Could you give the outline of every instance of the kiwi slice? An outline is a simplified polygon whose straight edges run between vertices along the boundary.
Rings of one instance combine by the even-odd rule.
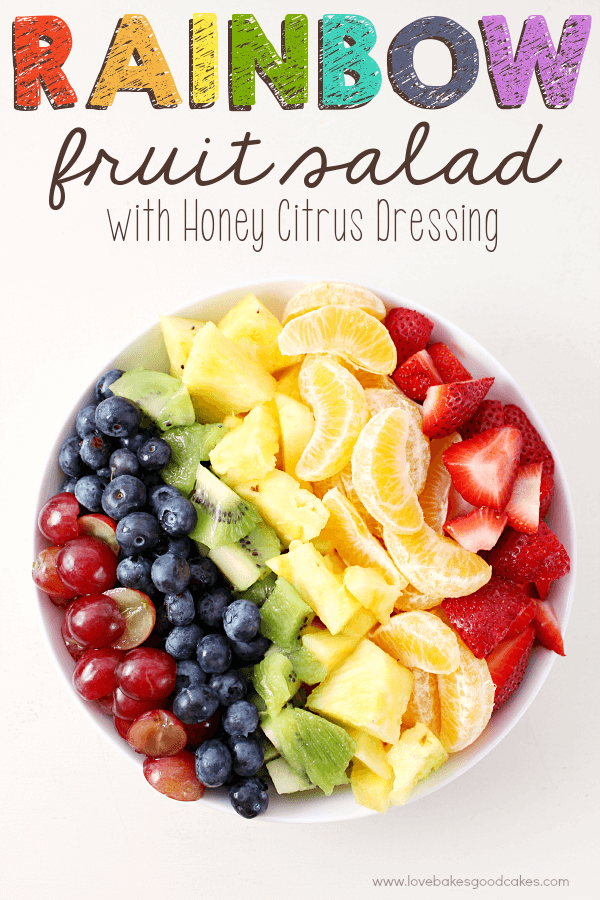
[[[325,795],[330,795],[336,785],[348,783],[346,770],[355,753],[356,743],[343,728],[303,709],[293,709],[298,731],[300,753],[305,771],[309,779],[324,791]]]
[[[251,532],[243,537],[239,541],[212,549],[208,555],[232,584],[235,591],[245,591],[268,572],[266,561],[280,554],[281,545],[275,531],[268,525],[261,520]]]
[[[261,520],[256,507],[242,499],[207,468],[201,464],[197,467],[195,487],[191,499],[198,513],[198,522],[189,536],[194,540],[212,549],[233,543],[248,535]]]
[[[272,647],[267,653],[262,661],[255,665],[252,678],[254,686],[258,694],[263,698],[269,715],[276,715],[296,692],[301,685],[288,658]]]
[[[311,782],[306,775],[302,775],[295,772],[289,765],[284,757],[277,757],[266,762],[266,768],[276,790],[278,794],[286,794],[313,789],[315,787]]]
[[[277,579],[275,573],[271,572],[261,578],[243,592],[237,592],[237,599],[247,599],[256,604],[257,606],[262,607],[265,601],[271,594],[275,586]]]
[[[263,733],[260,737],[263,748],[264,755],[264,759],[265,763],[266,763],[280,757],[279,752],[269,739]]]
[[[308,685],[313,685],[321,682],[327,677],[327,669],[317,658],[312,652],[301,646],[299,648],[286,653],[294,669],[299,680]]]
[[[295,588],[279,575],[273,590],[261,608],[261,633],[280,648],[291,651],[300,648],[298,634],[301,629],[311,622],[314,617],[314,611],[304,602]]]
[[[187,387],[180,380],[161,372],[153,371],[139,368],[127,371],[110,386],[115,395],[124,397],[137,403],[143,412],[162,429],[174,426],[192,425],[196,419],[195,413]]]
[[[290,706],[285,706],[275,717],[267,714],[261,714],[261,726],[263,731],[286,760],[293,771],[300,775],[305,775],[306,771],[303,760],[299,730],[295,715],[296,710]]]
[[[198,465],[204,461],[208,461],[210,452],[228,432],[223,425],[214,424],[210,425],[193,424],[188,426],[173,427],[164,432],[163,439],[170,445],[172,453],[169,463],[161,471],[161,476],[166,483],[175,486],[187,497],[193,489],[195,484]]]

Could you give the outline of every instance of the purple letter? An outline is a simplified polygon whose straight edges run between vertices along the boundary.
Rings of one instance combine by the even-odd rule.
[[[534,67],[545,105],[552,109],[566,108],[572,101],[580,68],[591,27],[591,15],[571,16],[565,21],[557,53],[543,16],[532,16],[525,20],[515,58],[513,54],[510,33],[504,16],[482,16],[480,23],[488,64],[490,78],[498,106],[505,108],[519,107],[525,102]]]

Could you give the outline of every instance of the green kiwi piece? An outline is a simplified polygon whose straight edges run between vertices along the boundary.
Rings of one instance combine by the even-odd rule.
[[[266,762],[266,768],[276,790],[278,794],[287,794],[314,789],[314,786],[306,775],[302,775],[295,772],[289,765],[284,757],[278,757]]]
[[[264,755],[264,759],[265,763],[280,757],[279,751],[275,747],[263,732],[263,735],[259,735],[263,748]]]
[[[232,584],[235,591],[245,591],[268,572],[266,561],[280,554],[281,544],[274,530],[268,525],[260,520],[258,525],[248,534],[235,543],[224,545],[210,550],[208,555]]]
[[[252,681],[256,691],[264,700],[267,712],[270,716],[275,716],[298,690],[300,683],[294,671],[293,665],[288,658],[272,647],[267,653],[262,661],[256,664],[253,672]]]
[[[166,483],[176,487],[187,497],[193,489],[196,481],[196,475],[199,464],[204,461],[208,461],[210,451],[214,448],[225,435],[227,431],[223,425],[202,425],[196,423],[192,425],[169,428],[163,435],[163,439],[170,445],[172,453],[170,461],[161,471],[161,476]]]
[[[313,610],[302,599],[295,588],[279,575],[273,590],[261,608],[261,633],[279,647],[285,650],[301,649],[298,634],[301,629],[311,622],[315,615]]]
[[[110,386],[115,395],[124,397],[137,403],[143,412],[162,429],[174,426],[192,425],[197,420],[187,387],[180,381],[165,373],[138,368],[127,371]]]
[[[261,714],[261,727],[266,735],[287,762],[293,771],[300,775],[305,775],[306,771],[300,745],[301,741],[295,714],[296,710],[289,706],[285,706],[275,717],[267,714]]]
[[[261,520],[258,510],[251,504],[241,498],[203,465],[197,466],[195,486],[191,498],[198,514],[198,522],[189,537],[212,550],[238,541],[250,533]]]
[[[313,685],[321,682],[327,677],[327,670],[312,652],[301,646],[289,652],[285,651],[300,681],[308,685]]]
[[[257,606],[262,607],[265,601],[271,594],[275,586],[278,577],[272,572],[257,581],[247,589],[241,592],[237,592],[236,599],[247,599],[256,604]]]
[[[305,710],[293,709],[299,736],[299,745],[303,766],[310,781],[317,785],[326,795],[330,795],[336,785],[348,783],[346,770],[356,750],[356,743],[343,728],[323,718]]]

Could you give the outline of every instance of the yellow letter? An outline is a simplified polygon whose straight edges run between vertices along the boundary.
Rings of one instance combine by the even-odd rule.
[[[218,97],[218,45],[217,16],[211,13],[193,14],[190,25],[190,108],[204,108],[208,106],[212,106]]]

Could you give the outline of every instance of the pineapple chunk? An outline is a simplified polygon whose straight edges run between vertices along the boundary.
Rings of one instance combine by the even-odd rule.
[[[335,575],[340,575],[343,577],[346,567],[343,561],[334,549],[332,552],[322,553],[325,564],[330,571]]]
[[[315,423],[314,416],[308,407],[280,392],[275,392],[274,399],[277,406],[281,436],[281,461],[284,471],[296,478],[296,465],[305,448],[313,434]]]
[[[218,329],[213,322],[209,322],[197,333],[181,378],[192,396],[199,397],[202,404],[221,412],[221,418],[231,413],[244,412],[273,398],[277,385],[275,379],[257,365]]]
[[[198,319],[191,319],[174,316],[166,316],[160,315],[159,319],[165,345],[170,363],[170,374],[174,377],[181,379],[194,339],[198,331],[204,326],[205,322]]]
[[[389,623],[394,604],[399,592],[397,587],[388,583],[380,571],[374,567],[350,566],[344,571],[344,584],[351,594],[356,597],[363,606],[372,611],[381,623]]]
[[[279,374],[278,381],[277,392],[288,396],[300,403],[304,403],[300,392],[299,385],[299,375],[302,363],[298,363]]]
[[[278,346],[277,339],[282,330],[280,322],[253,294],[249,294],[227,313],[218,325],[219,330],[234,343],[261,368],[270,373],[280,370],[297,362],[299,357],[282,355]]]
[[[360,608],[354,616],[349,621],[343,630],[343,634],[359,639],[368,634],[377,623],[377,620],[373,613],[365,608]]]
[[[307,705],[310,709],[344,725],[354,726],[388,743],[396,744],[400,735],[401,718],[405,711],[412,691],[414,679],[412,673],[367,639],[362,639],[356,649],[308,696]]]
[[[385,813],[391,804],[389,798],[393,783],[393,775],[387,778],[383,778],[359,760],[353,762],[350,781],[354,796],[357,803],[380,813]]]
[[[303,634],[302,643],[305,648],[314,654],[327,670],[327,674],[345,658],[349,655],[358,643],[359,638],[350,637],[342,632],[334,635],[325,630],[315,628],[312,632]]]
[[[390,803],[403,806],[415,785],[441,766],[448,758],[448,753],[435,735],[423,723],[417,723],[414,727],[404,731],[400,739],[387,753],[387,759],[394,771],[394,783],[390,798]]]
[[[393,770],[387,759],[387,750],[381,740],[360,730],[347,726],[346,730],[354,740],[356,744],[354,759],[358,760],[383,779],[388,780],[393,779]]]
[[[301,597],[314,611],[333,635],[340,632],[361,606],[344,587],[341,576],[333,574],[327,567],[322,557],[310,542],[296,546],[286,554],[271,559],[267,563],[271,569],[294,585]]]
[[[246,483],[236,484],[236,491],[240,496],[255,505],[266,522],[273,527],[286,547],[294,540],[308,541],[319,535],[327,520],[329,514],[323,503],[311,493],[300,487],[299,483],[288,474],[275,469],[263,478]],[[236,430],[233,435],[240,433]]]
[[[275,468],[276,456],[278,449],[278,425],[275,404],[271,401],[251,410],[238,426],[228,433],[209,455],[212,468],[227,484],[233,487],[240,483],[262,479]]]

